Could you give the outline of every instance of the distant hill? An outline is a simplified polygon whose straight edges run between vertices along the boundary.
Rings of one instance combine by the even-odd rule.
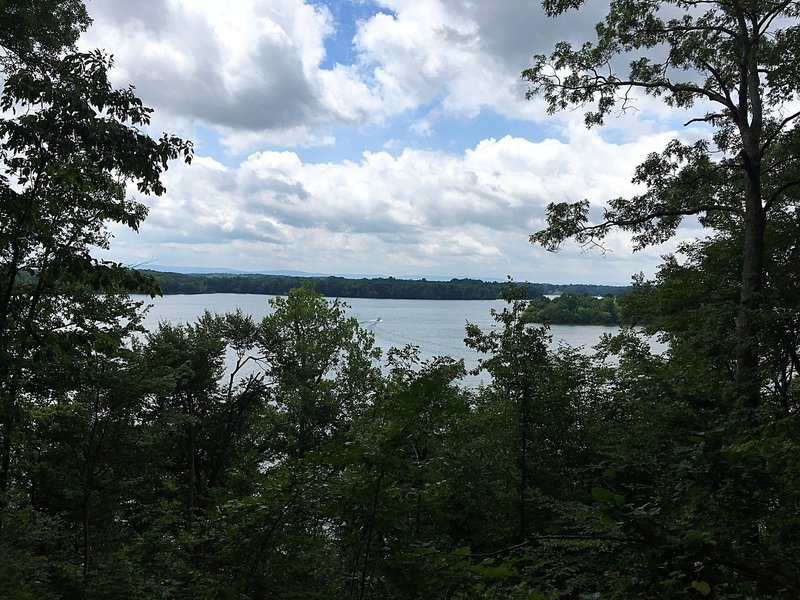
[[[318,292],[328,297],[458,300],[489,300],[497,298],[505,282],[489,282],[466,278],[443,281],[432,281],[425,279],[400,279],[392,277],[356,278],[311,275],[297,276],[281,274],[255,274],[227,272],[209,274],[166,272],[149,269],[141,271],[154,276],[164,294],[187,294],[234,293],[282,295],[310,280]],[[593,296],[616,295],[629,291],[631,287],[582,284],[558,285],[542,283],[528,283],[528,299],[539,298],[546,294],[569,292]]]
[[[240,270],[221,267],[191,267],[167,265],[158,265],[154,264],[138,270],[150,272],[160,272],[184,274],[217,274],[226,273],[245,274],[249,272]]]
[[[283,270],[251,271],[221,267],[193,267],[162,265],[154,265],[143,267],[138,270],[169,273],[209,275],[228,274],[253,275],[271,275],[295,277],[327,277],[331,275],[322,273],[316,273],[294,270]],[[372,275],[364,275],[358,274],[348,276],[349,278],[376,277]]]

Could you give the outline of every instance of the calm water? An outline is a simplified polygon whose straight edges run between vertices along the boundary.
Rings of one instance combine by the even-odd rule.
[[[349,306],[348,313],[359,320],[363,327],[375,335],[376,344],[384,350],[412,343],[418,346],[422,360],[438,356],[450,356],[456,359],[463,358],[468,369],[476,367],[480,355],[463,344],[466,322],[474,323],[486,332],[495,325],[490,313],[492,308],[502,309],[504,301],[449,301],[374,299],[350,298],[343,301]],[[237,308],[259,320],[272,311],[267,300],[272,296],[241,294],[203,294],[199,295],[172,295],[154,299],[137,297],[152,306],[144,322],[148,329],[155,329],[160,321],[179,323],[192,322],[206,310],[217,313],[234,312]],[[619,328],[612,326],[576,326],[552,325],[551,332],[554,346],[562,342],[590,350],[604,333],[616,333]],[[468,386],[478,381],[471,378],[465,382]]]

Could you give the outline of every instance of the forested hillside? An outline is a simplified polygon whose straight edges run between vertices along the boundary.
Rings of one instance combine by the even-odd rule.
[[[319,293],[328,297],[417,299],[440,300],[491,300],[498,299],[502,284],[495,282],[485,282],[473,279],[453,279],[449,281],[435,281],[386,278],[372,278],[352,279],[341,277],[301,277],[277,275],[234,275],[212,274],[207,275],[168,273],[152,271],[143,271],[155,279],[164,294],[233,293],[283,295],[307,282],[311,282]],[[530,297],[539,297],[542,292],[539,285],[529,285],[528,290]]]
[[[309,277],[252,274],[244,275],[214,274],[187,274],[142,270],[142,273],[155,279],[163,294],[237,293],[283,295],[307,282],[313,283],[316,290],[324,296],[334,298],[379,298],[445,300],[493,300],[499,298],[504,284],[497,282],[487,282],[474,279],[452,279],[448,281],[399,279],[393,277],[381,278]],[[537,298],[545,294],[565,291],[593,295],[618,294],[630,291],[631,287],[583,284],[555,285],[543,283],[530,283],[526,285],[528,298]]]
[[[73,45],[89,19],[79,0],[0,1],[3,90],[0,99],[0,492],[0,599],[65,599],[514,598],[523,599],[800,598],[800,392],[795,378],[800,368],[800,229],[797,113],[781,112],[780,98],[796,98],[800,77],[794,51],[799,35],[797,2],[669,3],[671,20],[661,20],[658,2],[613,1],[597,47],[560,45],[551,61],[560,75],[541,89],[543,70],[527,72],[528,81],[557,109],[599,101],[598,123],[630,81],[601,74],[613,56],[660,47],[672,48],[665,65],[633,62],[634,77],[679,107],[691,105],[694,93],[724,104],[705,119],[716,130],[714,156],[705,142],[652,156],[637,176],[649,191],[631,200],[614,200],[606,223],[591,225],[585,204],[551,206],[549,228],[533,238],[554,247],[570,237],[593,244],[612,227],[629,228],[643,245],[673,234],[678,214],[699,214],[708,236],[684,244],[678,256],[668,256],[652,281],[639,276],[630,295],[598,302],[670,343],[668,353],[653,356],[641,334],[629,329],[603,340],[591,356],[567,347],[550,350],[547,327],[531,323],[538,306],[523,286],[505,285],[489,331],[467,323],[464,343],[479,352],[492,383],[474,390],[458,386],[465,365],[446,357],[421,362],[414,346],[381,350],[342,306],[306,284],[270,301],[274,310],[260,322],[242,313],[203,316],[197,322],[142,331],[140,308],[128,294],[158,287],[152,276],[94,257],[112,242],[110,226],[138,229],[148,211],[126,195],[126,184],[155,196],[164,192],[161,176],[172,160],[192,160],[192,144],[169,134],[155,140],[143,132],[151,116],[130,87],[115,88],[107,78],[112,59],[101,52],[78,53]],[[574,2],[545,2],[551,14],[576,7]],[[579,315],[579,297],[566,295],[562,303]],[[691,70],[690,84],[668,78]],[[698,71],[709,79],[695,88]]]

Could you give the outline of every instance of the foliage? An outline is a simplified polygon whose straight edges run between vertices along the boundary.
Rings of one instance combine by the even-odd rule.
[[[350,279],[342,277],[299,277],[275,275],[267,275],[183,274],[146,271],[154,277],[165,294],[226,293],[242,293],[284,295],[293,289],[312,282],[315,289],[325,296],[334,298],[341,297],[454,300],[497,299],[502,284],[468,279],[453,279],[449,281],[408,280],[392,278]],[[531,292],[534,296],[540,294],[540,286],[533,286]]]
[[[551,348],[548,330],[533,323],[546,310],[565,309],[574,320],[593,308],[587,299],[567,292],[554,302],[539,301],[520,286],[505,286],[490,330],[467,324],[465,343],[482,354],[480,366],[492,378],[477,390],[463,387],[464,364],[444,356],[422,363],[414,346],[388,350],[386,362],[342,302],[326,300],[308,284],[270,301],[272,313],[258,323],[240,311],[141,331],[139,307],[125,295],[147,278],[93,259],[91,249],[109,243],[107,221],[136,228],[147,211],[124,196],[124,181],[157,194],[166,160],[191,148],[178,139],[151,140],[140,132],[150,114],[128,90],[112,90],[105,76],[110,63],[101,54],[76,55],[69,47],[87,20],[77,1],[0,2],[0,42],[6,50],[5,108],[26,107],[25,113],[4,115],[0,285],[0,435],[4,445],[0,497],[0,595],[4,598],[162,598],[166,599],[367,598],[794,598],[800,596],[800,481],[798,413],[798,219],[790,203],[771,205],[778,217],[765,220],[763,297],[756,316],[759,406],[741,401],[741,278],[745,232],[737,219],[708,215],[715,235],[683,245],[684,262],[668,256],[654,281],[635,280],[632,293],[618,300],[620,316],[669,342],[669,351],[654,356],[643,332],[630,328],[603,339],[592,355],[567,347]],[[727,16],[692,15],[680,21],[659,22],[654,4],[615,2],[600,32],[603,52],[587,47],[565,57],[602,59],[657,43],[673,44],[672,66],[725,59],[698,49],[700,40],[725,46]],[[766,56],[797,36],[790,26],[757,47],[774,66],[768,82],[784,95],[795,88],[784,55]],[[699,152],[691,160],[710,177],[696,192],[732,202],[741,177],[718,178]],[[632,67],[680,106],[692,101],[692,84],[671,85],[641,60]],[[772,193],[793,179],[791,140],[776,137],[770,152],[782,153],[786,172],[773,171]],[[379,287],[411,291],[412,283],[386,280],[358,282]],[[673,225],[664,221],[640,230],[645,243]],[[605,112],[616,79],[595,92]],[[683,203],[663,186],[651,200]],[[708,94],[731,77],[729,68],[708,84]],[[618,305],[609,295],[598,302],[611,315]],[[458,281],[451,291],[477,289],[471,281]],[[792,17],[794,3],[774,9]],[[716,26],[720,40],[704,38]],[[550,3],[553,12],[573,3]]]
[[[284,295],[290,290],[309,282],[324,296],[334,298],[385,298],[451,300],[493,300],[498,298],[503,286],[497,282],[485,282],[472,279],[452,279],[448,281],[409,280],[392,278],[350,279],[342,277],[299,277],[276,275],[184,274],[141,270],[155,279],[164,294],[238,293]],[[629,287],[580,284],[555,285],[539,283],[528,285],[528,298],[537,298],[544,294],[568,292],[592,295],[620,294],[629,291]]]
[[[617,305],[613,296],[609,295],[599,298],[567,292],[552,299],[545,297],[532,301],[527,308],[528,317],[532,322],[554,324],[581,325],[615,325],[619,323],[617,312]]]
[[[125,198],[126,184],[133,183],[144,193],[163,193],[160,175],[174,157],[191,158],[191,144],[169,135],[154,141],[140,130],[148,125],[150,112],[130,89],[113,89],[107,76],[112,61],[100,52],[77,53],[72,44],[89,22],[83,4],[72,0],[35,0],[0,4],[3,88],[0,97],[0,163],[0,441],[0,504],[4,554],[13,556],[20,524],[28,521],[33,537],[16,558],[5,562],[4,571],[20,590],[38,598],[85,595],[95,556],[104,554],[120,533],[115,505],[128,479],[117,480],[114,472],[118,459],[127,455],[137,375],[129,372],[126,341],[138,325],[137,306],[123,293],[147,286],[147,278],[115,264],[94,259],[95,248],[108,248],[111,222],[136,229],[147,212],[142,204]]]
[[[109,247],[108,223],[116,223],[136,229],[147,212],[142,204],[125,198],[125,184],[135,182],[140,192],[160,194],[165,190],[158,179],[170,160],[182,155],[188,162],[192,145],[170,135],[154,141],[139,129],[148,125],[150,112],[130,89],[113,89],[107,76],[112,61],[100,52],[76,53],[69,48],[88,21],[82,3],[68,2],[2,3],[0,19],[20,27],[0,37],[7,53],[0,107],[5,115],[0,121],[0,198],[0,431],[3,443],[0,473],[0,497],[5,491],[12,475],[21,398],[43,369],[32,370],[30,365],[60,358],[76,342],[90,345],[115,328],[119,318],[130,318],[131,307],[121,307],[116,293],[147,287],[147,279],[116,264],[92,258],[93,249]],[[103,288],[110,295],[100,299],[91,292]],[[22,39],[26,30],[36,35]]]
[[[553,204],[548,207],[548,228],[532,235],[530,240],[554,251],[568,237],[587,247],[598,246],[613,227],[633,232],[636,249],[663,242],[673,236],[684,217],[696,214],[702,226],[738,233],[742,259],[739,271],[735,378],[741,402],[752,408],[759,404],[761,385],[759,366],[759,322],[764,305],[766,223],[771,218],[779,219],[796,209],[796,189],[800,182],[796,152],[800,131],[796,124],[800,115],[790,105],[797,98],[800,72],[789,57],[797,41],[799,8],[796,2],[742,1],[711,1],[701,5],[676,1],[654,3],[637,0],[614,0],[605,19],[596,26],[597,42],[586,42],[576,48],[566,42],[558,43],[551,55],[537,55],[522,77],[531,83],[528,96],[543,95],[551,112],[572,107],[594,106],[585,115],[587,125],[601,124],[615,106],[627,111],[637,90],[663,99],[668,106],[689,110],[698,104],[706,113],[689,121],[705,123],[715,128],[712,138],[689,144],[673,139],[661,154],[652,154],[637,169],[633,182],[645,185],[646,191],[633,197],[611,199],[599,224],[589,224],[589,201]],[[552,17],[581,6],[582,2],[545,0],[544,7]],[[630,58],[628,72],[617,67],[618,57]]]
[[[66,49],[72,49],[78,37],[88,26],[90,22],[85,6],[80,0],[40,0],[10,1],[6,0],[0,4],[0,46],[5,50],[4,55],[0,62],[5,73],[13,72],[14,70],[41,66],[48,61],[56,59]]]

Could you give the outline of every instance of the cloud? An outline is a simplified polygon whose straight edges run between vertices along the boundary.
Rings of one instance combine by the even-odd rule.
[[[587,198],[595,203],[636,192],[630,181],[635,165],[673,136],[692,136],[677,129],[673,114],[652,97],[638,97],[639,112],[609,121],[609,127],[587,131],[578,112],[547,116],[542,99],[526,102],[520,74],[534,53],[550,51],[556,41],[589,39],[605,5],[590,6],[555,20],[547,19],[535,1],[475,2],[471,0],[361,0],[327,5],[296,0],[241,0],[230,4],[205,0],[129,0],[89,4],[95,23],[81,42],[84,47],[104,47],[115,54],[117,85],[135,84],[145,103],[156,108],[154,127],[190,137],[199,132],[199,156],[191,167],[176,165],[165,174],[166,196],[145,200],[152,210],[138,237],[118,228],[112,252],[118,260],[264,270],[280,268],[339,273],[431,276],[444,275],[560,281],[626,282],[631,272],[651,271],[669,245],[631,255],[627,236],[611,235],[607,256],[585,255],[568,243],[556,257],[528,244],[528,235],[543,227],[547,203]],[[453,145],[436,139],[445,122],[471,133]],[[462,148],[451,153],[423,148]]]
[[[290,0],[219,2],[208,0],[131,0],[124,2],[96,2],[89,5],[95,24],[81,40],[84,47],[104,47],[116,56],[115,78],[121,86],[132,82],[147,103],[183,121],[198,121],[217,130],[223,144],[236,154],[268,146],[333,145],[332,128],[380,124],[400,115],[419,112],[417,132],[424,137],[441,117],[476,118],[485,108],[507,117],[541,122],[548,119],[542,100],[526,101],[520,75],[534,53],[548,51],[558,39],[583,38],[601,15],[588,7],[555,20],[546,18],[538,4],[521,0],[505,2],[469,2],[465,0],[380,0],[370,15],[354,24],[352,39],[337,42],[350,49],[330,55],[326,45],[339,37],[344,27],[324,4]]]
[[[207,264],[212,256],[214,265],[253,270],[289,268],[338,273],[475,276],[503,278],[508,272],[518,278],[565,281],[575,276],[561,272],[566,264],[573,268],[580,249],[566,244],[563,254],[551,255],[528,244],[527,235],[544,226],[545,207],[549,202],[574,201],[587,197],[594,202],[636,192],[630,180],[634,167],[647,152],[662,147],[669,134],[652,135],[627,144],[611,144],[577,124],[568,131],[568,142],[549,139],[536,143],[518,137],[487,139],[461,154],[406,149],[395,156],[387,152],[365,152],[360,161],[305,163],[295,152],[255,152],[234,169],[200,156],[191,167],[177,166],[166,173],[167,195],[149,200],[150,214],[137,238],[120,231],[114,249],[129,262],[183,256],[192,265]],[[580,257],[587,265],[603,259],[603,271],[588,272],[585,280],[624,282],[638,267],[633,266],[626,236],[615,236],[609,241],[616,252],[605,260],[596,255]],[[652,268],[658,252],[644,255]],[[195,253],[206,252],[201,261]]]
[[[330,13],[323,7],[314,7],[295,0],[273,0],[267,3],[248,0],[226,3],[203,0],[146,3],[140,2],[96,3],[89,6],[96,23],[82,39],[82,45],[104,47],[115,54],[118,68],[117,79],[124,83],[135,82],[140,95],[158,108],[233,130],[284,130],[313,124],[324,110],[314,84],[316,70],[324,55],[324,40],[332,31]]]

